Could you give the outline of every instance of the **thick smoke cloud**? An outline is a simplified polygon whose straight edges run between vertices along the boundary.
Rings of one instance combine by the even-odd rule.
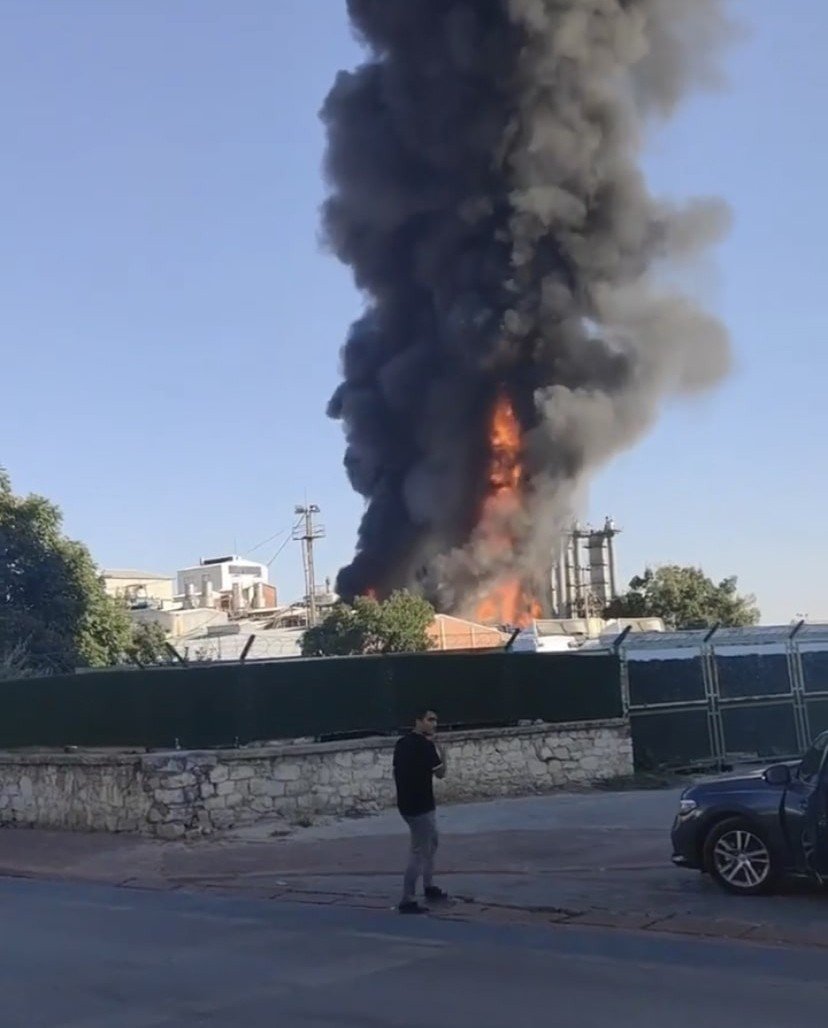
[[[368,50],[367,62],[354,72],[340,73],[322,111],[329,138],[327,169],[333,192],[324,210],[325,237],[366,295],[365,313],[352,327],[343,352],[343,379],[328,412],[343,421],[347,440],[345,464],[351,483],[368,501],[353,563],[339,575],[338,590],[345,597],[404,586],[421,588],[444,610],[469,611],[480,593],[506,572],[541,585],[554,540],[591,472],[646,431],[669,396],[711,387],[728,369],[728,337],[718,320],[669,286],[671,266],[690,260],[725,229],[728,215],[718,202],[696,201],[682,209],[651,197],[639,166],[640,145],[651,122],[669,115],[691,88],[717,83],[719,50],[731,32],[720,0],[347,0],[351,21]],[[508,528],[515,546],[492,553],[476,529],[486,485],[487,435],[493,402],[504,389],[511,397],[525,434],[526,497]]]

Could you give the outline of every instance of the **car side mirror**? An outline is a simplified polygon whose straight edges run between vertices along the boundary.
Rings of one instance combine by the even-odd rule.
[[[769,785],[778,786],[785,786],[789,784],[791,780],[791,775],[790,768],[784,764],[778,764],[768,767],[765,771],[763,777]]]

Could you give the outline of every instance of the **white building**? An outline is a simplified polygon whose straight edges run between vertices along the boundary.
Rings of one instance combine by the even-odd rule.
[[[185,597],[190,596],[203,597],[210,594],[217,596],[228,593],[245,594],[253,594],[257,585],[265,586],[268,582],[268,566],[234,555],[215,558],[203,558],[197,566],[180,570],[177,575],[178,594]]]

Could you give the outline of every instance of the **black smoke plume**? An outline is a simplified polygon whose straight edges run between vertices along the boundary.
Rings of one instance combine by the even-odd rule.
[[[372,590],[382,596],[398,586],[420,589],[444,610],[466,613],[502,576],[517,576],[542,592],[553,544],[593,471],[646,430],[670,395],[711,387],[727,370],[730,350],[723,325],[675,288],[675,269],[718,238],[728,214],[716,200],[676,207],[651,196],[639,165],[643,135],[693,88],[717,83],[717,58],[731,31],[721,0],[347,0],[350,18],[369,55],[355,72],[340,72],[322,110],[329,141],[326,169],[333,190],[323,213],[325,237],[336,255],[350,267],[367,303],[342,352],[343,380],[330,402],[328,414],[343,421],[347,442],[345,464],[350,482],[367,500],[354,561],[339,574],[337,589],[346,599]],[[492,405],[506,393],[522,427],[526,485],[520,511],[512,514],[506,551],[482,544],[478,524],[486,487]]]

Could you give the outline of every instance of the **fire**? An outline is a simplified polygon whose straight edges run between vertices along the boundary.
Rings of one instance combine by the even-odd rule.
[[[510,503],[516,500],[521,484],[522,477],[521,454],[521,430],[510,399],[506,394],[500,394],[493,412],[490,434],[491,456],[489,471],[489,482],[491,490],[486,502],[488,506],[496,499],[505,495],[511,496]]]
[[[519,509],[523,501],[524,479],[521,427],[509,395],[501,391],[493,409],[489,435],[490,457],[488,472],[488,491],[482,508],[478,531],[482,545],[495,557],[505,557],[513,548],[515,541],[507,522]],[[540,606],[518,577],[505,577],[496,583],[477,605],[475,616],[479,622],[524,627],[541,614]]]

